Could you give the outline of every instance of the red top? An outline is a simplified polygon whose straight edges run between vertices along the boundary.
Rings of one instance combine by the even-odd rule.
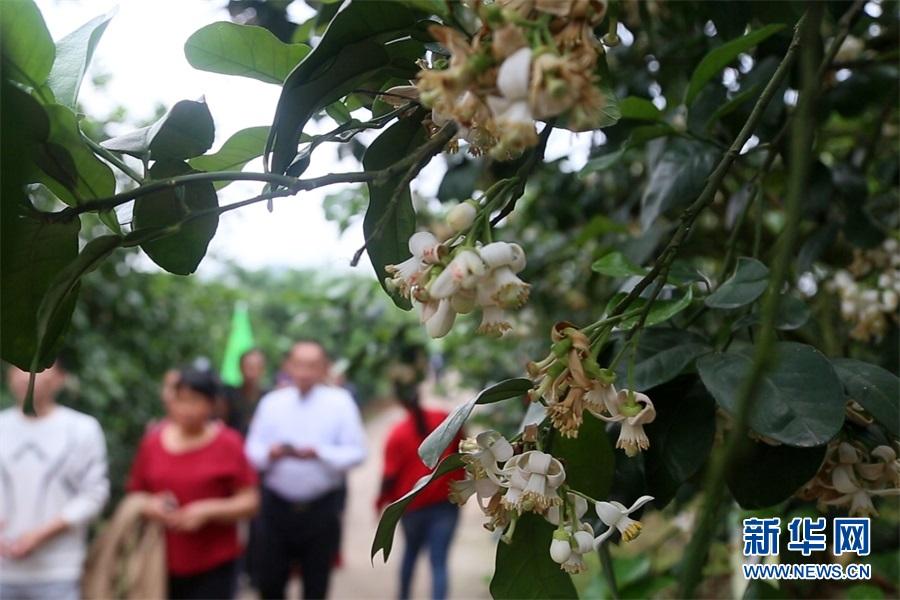
[[[145,434],[132,467],[127,487],[128,491],[142,491],[151,493],[172,492],[180,507],[198,500],[229,497],[241,489],[257,484],[257,476],[244,454],[243,441],[239,433],[223,426],[211,441],[205,445],[182,453],[174,454],[164,448],[161,439],[162,426],[158,426]],[[241,552],[235,523],[210,523],[193,532],[166,531],[166,543],[168,571],[176,575],[190,575],[208,570],[238,557]]]
[[[421,460],[418,454],[418,448],[425,436],[419,435],[414,417],[410,412],[405,419],[394,427],[389,435],[385,448],[384,465],[384,479],[393,480],[393,485],[383,491],[377,502],[379,508],[398,499],[411,490],[416,482],[431,471]],[[408,505],[407,511],[447,501],[450,481],[464,478],[464,471],[458,469],[437,479],[417,495],[415,499]],[[443,411],[423,409],[426,428],[430,434],[449,414]],[[460,439],[459,433],[444,452],[442,458],[457,451]]]

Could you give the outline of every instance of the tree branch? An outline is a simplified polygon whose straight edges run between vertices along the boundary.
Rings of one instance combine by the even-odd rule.
[[[776,340],[775,326],[782,288],[787,278],[798,233],[802,201],[806,191],[813,152],[814,112],[820,81],[817,68],[817,55],[819,29],[823,8],[821,3],[810,1],[805,24],[800,28],[801,64],[801,94],[791,132],[791,165],[785,209],[786,217],[785,227],[779,238],[771,270],[771,276],[762,308],[762,319],[749,373],[739,388],[732,429],[722,450],[714,455],[706,480],[704,501],[699,514],[699,522],[688,547],[682,571],[680,597],[691,597],[700,578],[725,491],[725,479],[727,470],[745,441],[748,421],[764,375],[771,362]]]
[[[534,169],[537,163],[543,159],[548,139],[553,129],[555,120],[549,120],[540,135],[538,144],[527,160],[520,168],[517,173],[517,177],[519,181],[518,185],[513,189],[508,202],[501,210],[495,218],[491,220],[490,225],[494,226],[513,211],[518,200],[524,193],[528,177]]]
[[[800,34],[804,20],[802,16],[796,25],[792,41],[784,57],[754,106],[746,122],[707,181],[706,185],[698,197],[682,214],[678,228],[646,276],[640,280],[624,299],[611,311],[610,316],[617,316],[626,310],[640,295],[673,261],[681,245],[689,235],[693,224],[699,214],[714,200],[716,191],[745,144],[752,134],[781,83],[787,75],[795,58],[800,42]]]

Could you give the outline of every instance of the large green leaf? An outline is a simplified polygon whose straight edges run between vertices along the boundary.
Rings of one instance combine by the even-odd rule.
[[[46,223],[17,212],[14,207],[6,207],[11,199],[4,197],[3,234],[0,240],[0,283],[4,292],[0,295],[0,324],[3,359],[25,370],[29,370],[38,348],[38,309],[51,283],[78,255],[78,236],[81,222],[77,220],[67,223]],[[36,368],[40,370],[52,364],[55,344],[69,322],[74,306],[74,296],[58,308],[55,319],[45,323],[43,328],[44,348],[50,349],[38,357]]]
[[[81,278],[96,268],[100,262],[120,246],[123,237],[116,235],[106,235],[95,239],[86,244],[82,251],[55,276],[48,286],[38,307],[36,327],[37,351],[32,362],[32,368],[39,369],[53,354],[52,350],[62,330],[67,326],[78,294]]]
[[[727,472],[726,476],[729,489],[740,506],[746,509],[758,509],[773,506],[789,498],[818,472],[826,451],[826,445],[804,448],[800,448],[783,445],[773,446],[760,442],[748,441]]]
[[[583,422],[579,429],[578,438],[559,437],[553,442],[552,453],[564,463],[566,474],[566,484],[594,498],[607,498],[612,482],[615,463],[615,456],[605,430],[605,424],[585,411]]]
[[[43,106],[50,123],[50,135],[37,163],[48,176],[39,178],[60,199],[69,204],[76,204],[92,199],[107,197],[115,193],[116,181],[111,169],[97,157],[83,139],[76,116],[69,108],[55,103]]]
[[[511,544],[498,543],[494,574],[490,584],[490,593],[495,600],[555,599],[578,598],[577,593],[569,575],[561,570],[560,566],[552,560],[549,553],[554,527],[543,518],[532,513],[526,513],[518,518]]]
[[[57,43],[55,59],[47,82],[58,102],[70,108],[75,109],[78,94],[83,78],[92,58],[94,51],[110,20],[115,15],[117,8],[108,13],[97,17],[89,21],[62,39]]]
[[[407,506],[422,490],[434,480],[463,466],[463,462],[460,454],[452,454],[443,459],[434,471],[419,480],[410,492],[386,507],[378,524],[371,549],[372,560],[378,552],[382,551],[383,558],[386,562],[391,552],[396,526]]]
[[[201,155],[211,147],[214,139],[215,129],[213,120],[205,101],[198,101],[183,100],[178,102],[162,117],[153,125],[106,140],[101,145],[110,150],[140,157],[148,157],[154,160],[181,160]]]
[[[712,447],[716,429],[715,404],[713,399],[695,378],[683,377],[648,391],[657,412],[655,420],[645,427],[651,446],[644,456],[644,472],[650,495],[654,496],[657,507],[661,508],[673,498],[681,485],[699,471],[706,461]]]
[[[845,400],[838,377],[827,358],[812,346],[792,342],[778,342],[769,368],[762,377],[755,403],[749,417],[749,425],[755,431],[777,441],[791,446],[810,447],[826,443],[839,431],[844,421]],[[735,411],[739,392],[752,364],[753,346],[745,346],[728,352],[707,354],[697,361],[697,367],[704,384],[722,408],[731,413]]]
[[[400,173],[383,182],[372,181],[368,183],[369,203],[363,222],[363,229],[367,242],[367,252],[378,279],[397,306],[408,310],[411,306],[408,300],[384,286],[387,275],[385,265],[400,263],[409,256],[408,241],[415,231],[415,215],[409,189],[398,189],[406,174]],[[400,120],[386,130],[369,145],[362,160],[366,171],[381,170],[406,157],[424,142],[426,134],[421,122],[422,115],[418,112],[413,116]]]
[[[754,258],[740,257],[737,262],[735,273],[704,300],[706,305],[713,308],[731,309],[746,305],[758,299],[765,291],[768,285],[769,270],[764,264]]]
[[[679,295],[669,299],[656,299],[653,303],[643,325],[649,327],[667,321],[688,307],[693,299],[692,287],[688,286]],[[624,330],[633,328],[640,321],[640,313],[617,322],[617,327]],[[619,292],[612,297],[605,308],[608,315],[628,294],[624,292]],[[629,312],[646,306],[647,299],[639,297],[627,308]]]
[[[55,46],[39,10],[32,0],[3,0],[0,4],[0,51],[2,51],[2,64],[3,76],[25,84],[37,89],[46,81],[54,62]]]
[[[307,121],[314,113],[349,93],[363,81],[370,79],[374,72],[384,70],[390,75],[394,54],[386,43],[406,36],[416,24],[416,14],[403,5],[380,0],[346,2],[342,5],[330,23],[321,41],[286,78],[267,145],[267,152],[272,151],[270,170],[277,173],[284,173],[295,157],[298,139]],[[393,75],[413,77],[413,63],[401,51]],[[397,50],[408,48],[408,44],[396,43]],[[415,46],[424,49],[417,41],[405,40]]]
[[[225,171],[240,171],[247,162],[263,154],[269,129],[268,125],[242,129],[229,137],[218,151],[212,154],[195,157],[188,161],[191,167],[204,172]],[[229,180],[215,183],[216,189],[220,189],[231,183]]]
[[[216,22],[203,27],[191,35],[185,43],[184,50],[188,62],[196,69],[229,75],[249,77],[268,83],[281,84],[293,68],[311,51],[307,44],[285,44],[268,30],[258,26],[244,25],[228,22]]]
[[[846,391],[849,398],[856,401],[864,408],[895,437],[900,437],[900,379],[892,373],[876,365],[849,358],[832,359],[832,364]]]
[[[135,201],[133,216],[133,227],[135,231],[165,227],[173,227],[190,213],[217,207],[218,203],[215,189],[210,182],[193,182],[178,188],[162,190],[139,198]],[[188,275],[194,272],[205,255],[209,243],[215,234],[218,224],[218,214],[211,214],[183,224],[166,237],[144,243],[140,246],[156,264],[173,274]],[[158,180],[194,172],[186,163],[174,161],[164,161],[155,163],[149,173],[152,179]]]
[[[641,226],[645,231],[664,213],[681,207],[694,200],[701,192],[719,156],[719,150],[707,143],[679,138],[668,141],[661,155],[652,167],[648,183],[641,200]]]
[[[442,454],[464,425],[475,406],[494,403],[510,398],[520,397],[534,386],[530,380],[522,378],[503,380],[483,390],[473,399],[456,407],[441,424],[424,439],[419,448],[419,455],[425,465],[432,468],[437,464]]]
[[[658,108],[648,99],[632,96],[619,100],[618,104],[622,119],[626,119],[650,121],[658,121],[662,119],[662,114]]]
[[[642,276],[646,275],[647,269],[633,264],[620,252],[610,252],[594,262],[592,265],[592,271],[611,277],[619,277]]]
[[[728,42],[709,52],[696,67],[691,77],[685,96],[685,104],[690,105],[702,87],[719,73],[730,63],[740,55],[769,37],[785,28],[785,24],[771,24]]]
[[[675,378],[698,357],[712,350],[704,338],[692,332],[678,329],[669,329],[649,328],[642,332],[639,341],[632,374],[632,380],[627,385],[637,391],[645,391]],[[617,381],[622,388],[628,380],[627,374],[630,355],[626,355],[627,360],[620,361],[616,369]]]

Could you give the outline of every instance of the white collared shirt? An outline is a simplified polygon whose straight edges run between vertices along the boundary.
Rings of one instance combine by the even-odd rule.
[[[261,399],[250,425],[246,442],[246,453],[252,464],[263,473],[264,485],[282,497],[294,501],[307,501],[315,499],[342,486],[346,472],[363,461],[367,453],[365,435],[359,411],[351,395],[342,388],[317,384],[304,396],[293,386],[272,391]],[[269,460],[269,449],[278,444],[288,444],[296,448],[312,447],[319,457],[314,459],[282,458],[273,462]]]

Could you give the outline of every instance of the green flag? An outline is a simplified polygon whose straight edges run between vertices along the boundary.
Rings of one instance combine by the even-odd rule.
[[[242,302],[235,306],[233,314],[230,333],[227,343],[221,370],[221,379],[226,385],[237,386],[242,385],[242,377],[240,369],[240,359],[243,353],[255,346],[248,309]]]

